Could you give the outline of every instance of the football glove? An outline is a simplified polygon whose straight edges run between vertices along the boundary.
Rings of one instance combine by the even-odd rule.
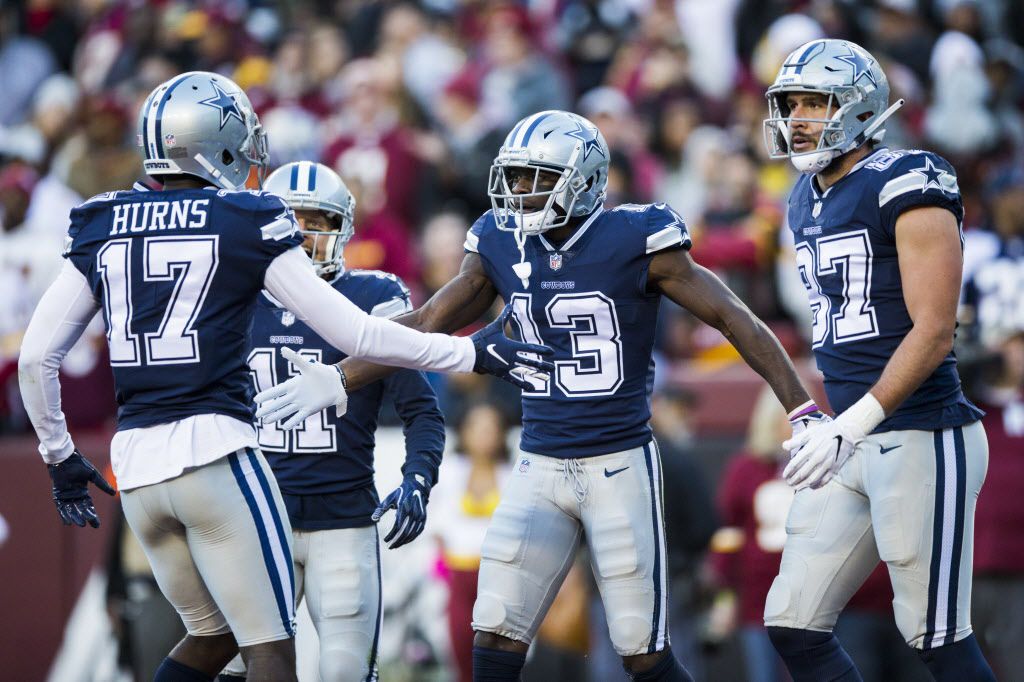
[[[337,366],[320,363],[284,346],[280,353],[295,366],[298,372],[296,376],[258,393],[255,397],[258,408],[255,416],[265,424],[277,422],[287,417],[280,426],[285,429],[293,429],[302,424],[309,417],[334,404],[337,416],[343,416],[347,410],[348,399],[344,372]]]
[[[491,374],[507,381],[524,390],[534,390],[534,386],[517,373],[511,373],[517,369],[524,370],[535,376],[549,375],[555,369],[554,364],[542,358],[552,355],[553,351],[546,346],[521,342],[507,337],[505,333],[505,326],[512,316],[512,306],[506,306],[501,315],[485,327],[471,336],[476,352],[475,372]]]
[[[796,438],[808,428],[825,422],[832,421],[831,417],[821,411],[814,405],[812,411],[790,418],[790,423],[792,431],[792,438]]]
[[[844,420],[842,415],[833,420],[822,414],[823,418],[804,426],[798,433],[795,426],[793,437],[782,444],[790,452],[791,458],[783,472],[783,477],[794,489],[799,490],[807,487],[817,489],[827,484],[841,469],[853,453],[856,447],[867,435],[853,420]]]
[[[371,516],[371,520],[376,523],[388,509],[395,509],[396,513],[394,523],[390,531],[383,539],[385,544],[390,542],[389,549],[396,549],[410,542],[420,535],[424,529],[427,517],[426,508],[430,489],[423,476],[416,474],[406,475],[401,485],[393,491],[380,503]]]
[[[100,522],[88,489],[90,481],[108,495],[114,496],[116,492],[95,467],[76,449],[68,458],[57,464],[49,464],[48,468],[52,484],[52,495],[63,524],[84,527],[87,523],[94,528],[99,528]]]

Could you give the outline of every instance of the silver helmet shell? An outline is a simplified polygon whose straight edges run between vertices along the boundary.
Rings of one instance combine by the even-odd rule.
[[[890,89],[886,76],[875,59],[856,43],[838,39],[821,39],[805,43],[787,57],[775,80],[765,93],[769,103],[769,117],[763,121],[766,148],[771,158],[789,158],[796,168],[804,172],[817,172],[823,169],[836,157],[860,146],[869,139],[881,140],[885,131],[881,124],[896,110],[888,105]],[[793,152],[791,146],[790,112],[785,100],[787,93],[810,92],[825,94],[828,99],[827,111],[835,109],[829,118],[800,120],[824,125],[816,149],[804,152]]]
[[[201,178],[225,189],[234,189],[244,186],[253,166],[257,168],[261,181],[268,157],[266,136],[247,96],[232,80],[215,73],[197,71],[179,75],[156,87],[144,102],[139,114],[137,141],[143,152],[145,172],[151,176],[185,174]]]
[[[330,168],[322,164],[305,161],[287,163],[271,173],[262,188],[281,197],[292,210],[311,210],[324,212],[336,220],[339,229],[330,231],[313,231],[301,230],[302,235],[313,238],[313,261],[317,274],[323,277],[333,276],[343,265],[343,253],[346,245],[354,235],[354,221],[355,199],[343,180]],[[317,248],[322,240],[326,240],[324,249]]]
[[[491,167],[488,191],[498,228],[505,230],[521,229],[524,235],[533,235],[565,225],[573,218],[588,215],[598,208],[605,199],[608,178],[609,150],[602,134],[594,124],[582,116],[564,111],[550,110],[534,114],[519,121],[506,138]],[[520,174],[524,170],[533,173],[533,189],[530,193],[516,194],[513,190],[514,180],[512,171]],[[540,174],[544,170],[560,176],[552,189],[546,190],[539,187]],[[535,197],[545,198],[544,208],[529,210],[522,202]]]

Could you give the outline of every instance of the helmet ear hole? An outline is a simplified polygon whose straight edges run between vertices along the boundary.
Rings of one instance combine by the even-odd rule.
[[[224,165],[228,166],[232,165],[234,161],[234,156],[226,149],[221,152],[221,160]]]

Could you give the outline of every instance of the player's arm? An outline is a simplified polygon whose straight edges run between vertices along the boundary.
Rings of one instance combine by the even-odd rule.
[[[651,259],[647,282],[648,290],[660,292],[671,300],[690,311],[705,323],[719,330],[740,353],[749,366],[767,381],[788,412],[811,402],[810,397],[798,378],[795,368],[776,337],[715,274],[693,261],[688,252],[680,248],[657,252]]]
[[[87,486],[91,482],[111,496],[116,492],[90,462],[77,451],[68,431],[61,405],[61,395],[58,371],[62,360],[80,337],[99,308],[86,279],[70,261],[66,261],[60,273],[44,294],[34,312],[24,336],[18,364],[20,390],[26,411],[40,441],[39,451],[47,464],[52,483],[52,495],[63,524],[98,527],[100,522]]]
[[[75,448],[69,433],[61,406],[61,393],[58,372],[62,360],[81,336],[99,308],[85,277],[70,261],[65,261],[59,275],[44,294],[34,312],[24,336],[18,362],[20,389],[26,412],[40,441],[39,451],[47,464],[58,464],[70,456]]]
[[[877,383],[869,391],[886,415],[891,414],[929,377],[949,353],[953,345],[963,261],[959,229],[955,215],[943,207],[925,206],[905,211],[898,218],[895,225],[896,243],[904,299],[913,327],[894,352]]]
[[[362,357],[389,364],[418,369],[472,372],[475,352],[471,340],[439,335],[424,335],[385,319],[372,316],[359,308],[314,273],[304,252],[297,247],[277,257],[267,269],[264,282],[266,290],[326,341],[347,354]]]
[[[386,392],[391,398],[402,421],[406,452],[405,462],[402,467],[403,483],[385,498],[374,512],[372,520],[379,520],[386,510],[394,508],[396,512],[394,523],[384,540],[392,550],[412,541],[423,531],[427,520],[426,507],[430,492],[438,479],[438,472],[445,444],[445,423],[435,394],[423,373],[410,370],[401,370],[386,379]]]
[[[529,384],[511,371],[521,368],[551,372],[555,365],[543,358],[553,352],[548,347],[507,338],[504,328],[512,311],[507,307],[501,317],[466,339],[435,333],[425,333],[364,312],[314,274],[305,253],[297,248],[277,257],[266,272],[264,287],[325,340],[349,355],[391,365],[436,371],[489,373],[526,389]],[[297,376],[257,394],[257,415],[266,425],[288,417],[282,427],[294,428],[310,415],[332,405],[341,406],[349,389],[345,374],[339,367],[312,363],[299,363]],[[352,383],[353,390],[365,382],[364,376],[359,384]],[[457,313],[458,319],[466,319],[465,313]]]
[[[497,297],[497,292],[486,273],[480,256],[475,253],[466,253],[459,274],[438,291],[422,307],[391,319],[400,324],[424,332],[453,333],[478,320],[489,308]],[[377,365],[358,358],[348,358],[340,364],[346,376],[349,390],[355,390],[394,372],[396,368]]]

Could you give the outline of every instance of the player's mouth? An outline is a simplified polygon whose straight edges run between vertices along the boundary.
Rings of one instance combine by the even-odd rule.
[[[815,150],[817,147],[817,140],[801,134],[793,134],[791,140],[791,147],[794,152],[806,152]]]

